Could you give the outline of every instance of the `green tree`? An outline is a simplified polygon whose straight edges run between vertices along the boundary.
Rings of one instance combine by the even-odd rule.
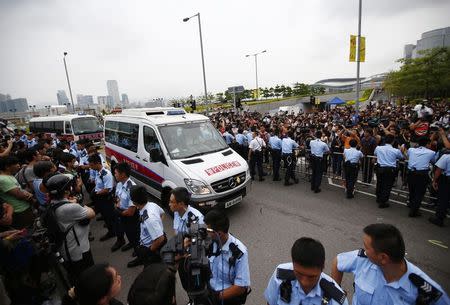
[[[384,84],[385,90],[391,94],[398,96],[413,98],[423,97],[429,99],[435,97],[448,97],[450,90],[450,48],[436,48],[420,53],[421,57],[414,59],[400,59],[399,62],[403,64],[398,71],[393,71],[388,74]]]

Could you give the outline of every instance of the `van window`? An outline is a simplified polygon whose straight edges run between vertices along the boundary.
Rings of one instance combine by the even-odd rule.
[[[53,123],[55,122],[49,121],[45,122],[43,122],[43,130],[46,132],[52,132],[54,128],[54,124]]]
[[[144,139],[144,146],[146,151],[150,153],[151,150],[156,148],[157,149],[161,149],[161,147],[158,140],[155,132],[151,127],[145,126],[144,127],[143,131]]]
[[[63,133],[63,124],[65,124],[61,121],[58,121],[54,122],[54,132],[59,135]]]
[[[71,123],[68,121],[66,121],[65,124],[65,133],[68,134],[72,134],[72,132]]]
[[[139,125],[130,123],[113,121],[107,121],[105,125],[105,141],[112,144],[122,147],[133,152],[137,152],[138,142],[139,129]]]

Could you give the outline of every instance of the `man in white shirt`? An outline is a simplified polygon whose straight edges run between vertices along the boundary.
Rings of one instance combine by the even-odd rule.
[[[253,135],[253,140],[250,141],[249,146],[249,150],[248,157],[250,164],[250,172],[252,180],[254,180],[255,172],[256,174],[255,168],[255,164],[258,169],[259,181],[264,181],[263,175],[264,176],[262,164],[263,158],[262,150],[266,145],[264,141],[260,136],[259,132],[254,130]]]

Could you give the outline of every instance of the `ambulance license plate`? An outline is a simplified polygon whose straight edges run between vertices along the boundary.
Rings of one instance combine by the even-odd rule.
[[[238,196],[240,197],[237,197],[227,202],[225,202],[225,208],[228,208],[242,201],[242,196]]]

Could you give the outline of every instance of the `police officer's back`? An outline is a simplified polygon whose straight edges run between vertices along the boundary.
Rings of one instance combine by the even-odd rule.
[[[323,169],[323,159],[325,154],[329,152],[329,147],[325,142],[321,141],[322,133],[321,131],[317,131],[315,135],[315,139],[310,141],[311,155],[312,176],[311,177],[311,188],[315,193],[319,193],[321,191],[320,187],[322,179]]]
[[[292,247],[291,252],[292,262],[278,265],[270,279],[264,294],[269,305],[286,304],[300,304],[304,305],[321,304],[328,304],[333,305],[344,304],[348,305],[346,297],[342,290],[331,277],[322,272],[324,267],[325,259],[325,251],[321,243],[311,238],[303,237],[296,241]]]
[[[281,152],[284,164],[286,168],[285,179],[285,186],[291,185],[290,179],[293,179],[295,183],[298,183],[298,180],[295,175],[296,157],[295,149],[299,147],[298,143],[292,139],[294,135],[292,131],[289,131],[286,136],[282,139],[281,146]]]

